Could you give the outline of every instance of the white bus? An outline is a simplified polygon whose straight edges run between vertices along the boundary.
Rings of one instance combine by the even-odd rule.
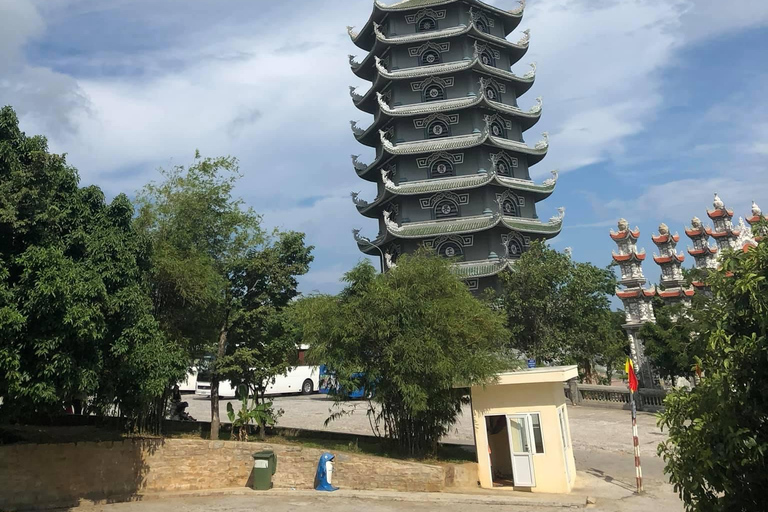
[[[289,394],[294,393],[309,394],[318,392],[320,374],[319,367],[315,366],[298,366],[289,368],[286,374],[274,377],[274,382],[270,383],[266,388],[265,395]],[[195,394],[210,397],[211,393],[211,387],[209,377],[202,373],[198,376]],[[219,396],[223,398],[236,398],[236,391],[229,380],[222,380],[219,384]]]

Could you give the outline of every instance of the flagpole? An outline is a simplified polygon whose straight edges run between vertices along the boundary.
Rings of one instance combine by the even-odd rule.
[[[634,396],[635,394],[630,387],[631,416],[632,418],[632,426],[634,450],[634,454],[636,474],[636,478],[637,494],[641,494],[644,492],[642,480],[642,472],[640,458],[639,441],[636,416],[636,405]]]

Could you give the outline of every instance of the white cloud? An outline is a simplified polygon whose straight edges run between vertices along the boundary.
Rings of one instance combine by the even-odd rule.
[[[20,113],[25,129],[50,134],[53,150],[67,152],[86,182],[97,182],[109,193],[135,190],[153,176],[156,166],[188,162],[196,148],[206,155],[231,154],[239,156],[245,177],[240,191],[270,224],[305,231],[324,258],[305,280],[306,286],[325,288],[358,258],[349,229],[364,226],[366,235],[375,236],[375,223],[358,215],[347,195],[349,190],[361,190],[367,200],[375,195],[374,186],[356,178],[347,155],[372,152],[353,140],[346,120],[359,118],[365,127],[371,118],[354,109],[347,93],[347,84],[368,87],[350,72],[345,55],[363,53],[346,39],[345,25],[362,26],[371,11],[370,0],[336,0],[318,8],[315,2],[302,1],[255,5],[230,1],[189,3],[171,0],[159,4],[145,0],[0,0],[0,53],[17,56],[0,65],[0,103],[12,103]],[[522,28],[532,28],[531,52],[515,69],[520,73],[526,61],[538,61],[538,81],[521,103],[524,108],[542,94],[546,111],[536,130],[551,132],[551,155],[533,170],[536,177],[546,176],[552,167],[567,171],[625,155],[627,137],[641,133],[663,105],[662,71],[676,64],[680,48],[724,33],[768,23],[768,3],[740,0],[725,3],[706,0],[530,0]],[[22,48],[45,33],[45,24],[77,23],[95,13],[102,19],[128,19],[142,32],[123,34],[131,43],[148,34],[167,38],[146,48],[123,48],[110,39],[100,46],[90,42],[89,52],[49,56],[58,69],[89,69],[88,76],[70,76],[24,62]],[[668,215],[689,216],[692,205],[708,204],[713,188],[727,189],[733,176],[674,180],[662,187],[638,187],[639,197],[610,202],[605,208],[646,216],[654,202]],[[768,128],[758,137],[737,136],[755,155],[768,154]],[[97,72],[118,65],[137,72],[116,77]],[[701,140],[698,152],[713,151],[723,141]],[[310,207],[294,207],[297,201],[310,196],[321,198]],[[732,111],[707,113],[734,122]],[[732,192],[749,192],[749,187],[738,185]],[[492,2],[508,9],[514,1]],[[742,119],[732,133],[751,122]],[[529,143],[538,140],[537,133],[528,133]],[[555,209],[549,202],[542,211]],[[691,192],[673,191],[680,186]]]

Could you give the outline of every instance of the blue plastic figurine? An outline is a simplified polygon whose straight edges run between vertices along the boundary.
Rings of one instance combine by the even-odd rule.
[[[338,487],[334,487],[332,484],[334,455],[327,452],[321,455],[317,468],[315,479],[315,489],[319,491],[325,491],[330,492],[338,490]]]

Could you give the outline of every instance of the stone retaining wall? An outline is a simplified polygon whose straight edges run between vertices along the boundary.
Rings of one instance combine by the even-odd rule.
[[[81,499],[96,501],[122,501],[143,492],[214,489],[248,486],[253,461],[251,453],[264,449],[274,449],[278,458],[278,468],[273,480],[275,488],[311,489],[317,462],[323,450],[288,445],[176,439],[143,439],[118,442],[63,444],[22,444],[0,447],[0,510],[18,510],[57,506],[63,507],[77,505]],[[354,454],[338,453],[334,483],[344,488],[362,490],[384,489],[402,491],[433,492],[452,487],[477,487],[477,464],[447,465],[430,465]]]

